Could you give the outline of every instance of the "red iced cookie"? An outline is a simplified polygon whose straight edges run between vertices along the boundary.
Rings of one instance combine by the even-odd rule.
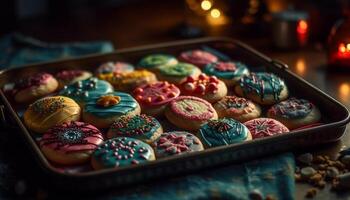
[[[275,135],[282,134],[286,132],[289,132],[289,129],[281,123],[276,120],[268,118],[259,118],[251,120],[250,120],[244,123],[244,125],[248,128],[252,135],[253,139],[266,137]]]

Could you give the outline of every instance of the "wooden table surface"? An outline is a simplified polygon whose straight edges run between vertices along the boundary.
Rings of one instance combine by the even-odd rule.
[[[21,23],[17,29],[23,33],[31,35],[40,39],[53,42],[81,41],[96,40],[103,39],[112,41],[118,49],[121,48],[147,44],[151,44],[178,39],[178,37],[170,32],[185,19],[182,8],[182,4],[169,3],[165,4],[151,4],[154,6],[147,6],[140,4],[112,9],[102,13],[97,13],[81,14],[74,18],[70,19],[64,17],[54,23],[50,23],[40,20],[31,20]],[[248,38],[242,38],[238,36],[234,39],[240,39],[273,58],[278,59],[288,64],[291,70],[332,96],[344,104],[350,110],[350,74],[343,73],[327,72],[326,65],[327,61],[325,51],[319,48],[312,47],[288,52],[283,51],[271,50],[268,45],[268,38],[264,38],[257,40],[252,40]],[[306,151],[322,154],[326,154],[335,157],[340,150],[346,147],[350,147],[350,130],[347,128],[346,135],[338,142],[321,146]],[[324,188],[316,197],[320,199],[350,199],[350,194],[339,194],[329,191],[329,188]],[[232,36],[232,33],[224,28],[216,27],[208,27],[206,30],[207,35],[214,36]],[[297,199],[303,199],[306,191],[310,186],[302,184],[297,184],[297,188],[296,195]]]

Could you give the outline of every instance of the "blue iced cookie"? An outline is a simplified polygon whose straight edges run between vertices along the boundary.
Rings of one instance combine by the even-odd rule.
[[[229,118],[223,118],[216,120],[211,120],[205,124],[200,127],[199,134],[202,139],[202,141],[205,145],[209,147],[213,147],[232,144],[238,143],[253,139],[247,127],[241,123],[233,119]]]
[[[113,93],[108,93],[91,98],[85,103],[83,111],[83,119],[84,121],[93,125],[99,128],[108,128],[116,120],[122,116],[134,116],[140,114],[140,107],[136,100],[130,95],[126,93],[120,92],[111,92]]]
[[[219,62],[221,61],[213,63],[207,64],[202,71],[208,75],[212,75],[217,77],[223,81],[224,81],[227,86],[231,86],[236,85],[240,78],[244,76],[249,74],[249,71],[245,64],[238,62],[232,62],[234,61],[226,62]]]
[[[173,56],[165,54],[152,54],[147,56],[146,56],[141,59],[137,66],[138,68],[142,68],[154,72],[158,70],[156,68],[163,65],[167,65],[176,64],[178,63],[177,59]]]
[[[117,168],[127,166],[140,164],[145,163],[149,161],[155,160],[154,152],[150,145],[139,140],[133,138],[125,137],[121,137],[112,139],[106,141],[95,150],[92,156],[91,164],[93,168],[97,170],[101,169],[112,168]]]
[[[59,93],[59,95],[66,96],[76,101],[80,106],[84,105],[86,101],[88,101],[92,98],[93,98],[102,94],[107,94],[105,93],[113,92],[113,88],[111,84],[105,81],[97,79],[98,78],[91,78],[81,81],[68,85],[64,86],[64,87]]]

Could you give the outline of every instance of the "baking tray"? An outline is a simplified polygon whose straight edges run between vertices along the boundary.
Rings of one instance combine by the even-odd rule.
[[[227,38],[203,38],[198,39],[172,42],[119,50],[115,52],[106,54],[100,54],[25,66],[25,67],[0,71],[0,87],[22,76],[44,71],[53,74],[63,69],[82,69],[94,71],[97,66],[107,61],[124,61],[136,64],[139,59],[147,54],[158,53],[166,53],[178,55],[181,51],[200,48],[212,52],[222,60],[235,60],[240,61],[248,65],[251,71],[264,71],[271,72],[284,79],[289,89],[290,96],[300,97],[308,99],[315,103],[321,111],[322,116],[321,125],[301,130],[292,131],[285,134],[234,144],[207,149],[203,151],[169,157],[139,165],[129,166],[124,168],[72,173],[64,173],[51,165],[40,150],[36,142],[22,122],[20,117],[24,110],[25,106],[17,106],[11,103],[10,99],[5,96],[4,92],[0,89],[0,94],[2,101],[0,108],[0,121],[4,124],[18,128],[16,132],[23,137],[41,169],[42,177],[46,185],[58,189],[80,191],[92,191],[114,187],[120,187],[135,183],[182,174],[187,174],[197,170],[255,158],[274,153],[298,149],[302,147],[330,142],[339,140],[344,133],[350,119],[348,110],[340,103],[314,86],[288,70],[288,66],[278,61],[271,59],[248,46],[238,41]]]

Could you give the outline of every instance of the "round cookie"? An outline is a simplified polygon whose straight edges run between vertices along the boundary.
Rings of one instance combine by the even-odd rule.
[[[74,121],[78,121],[80,118],[81,110],[78,104],[73,100],[69,98],[61,96],[55,96],[51,97],[47,97],[40,99],[36,101],[28,107],[24,114],[24,122],[27,127],[31,130],[38,133],[43,133],[53,126],[61,124],[65,122]]]
[[[58,88],[61,89],[66,85],[69,85],[77,82],[78,81],[86,80],[87,79],[93,76],[92,75],[90,72],[83,70],[64,70],[62,71],[61,71],[55,75],[59,84]]]
[[[227,62],[219,62],[221,61],[213,63],[207,64],[202,71],[208,75],[212,75],[217,77],[221,80],[228,86],[233,86],[237,84],[241,77],[242,77],[249,74],[249,70],[248,70],[247,66],[242,63],[238,62],[231,62],[233,61]]]
[[[163,81],[167,81],[174,84],[179,84],[186,80],[186,77],[190,76],[194,77],[198,77],[201,73],[201,70],[197,67],[191,64],[185,63],[176,63],[178,64],[168,65],[163,65],[159,67],[158,66],[157,77],[158,79]]]
[[[81,164],[86,162],[90,160],[91,155],[96,148],[103,142],[103,137],[101,132],[95,127],[86,123],[82,122],[70,122],[55,126],[46,131],[40,141],[40,147],[46,158],[53,162],[60,164],[68,165]]]
[[[15,102],[22,103],[31,102],[35,100],[45,96],[55,91],[58,87],[58,83],[56,79],[50,74],[46,73],[39,73],[26,77],[22,78],[15,82],[13,90],[14,98]]]
[[[240,79],[239,84],[235,88],[235,92],[239,95],[250,99],[257,103],[264,105],[269,105],[274,104],[278,102],[287,98],[288,96],[288,91],[287,87],[282,79],[271,73],[260,72],[258,73],[252,73],[248,76],[245,76]]]
[[[157,158],[160,158],[169,156],[176,155],[193,152],[205,150],[201,142],[197,137],[190,133],[182,131],[172,131],[174,132],[169,132],[161,134],[161,135],[152,145],[154,149]]]
[[[165,54],[152,54],[142,58],[138,64],[137,67],[140,68],[154,72],[155,72],[159,69],[156,68],[163,65],[171,65],[176,64],[178,63],[177,59],[173,56]]]
[[[95,170],[110,168],[126,167],[131,165],[135,165],[145,163],[149,161],[155,160],[154,152],[150,145],[139,140],[133,138],[123,137],[118,138],[114,138],[106,141],[96,149],[92,156],[91,162],[92,166]]]
[[[115,90],[118,91],[122,91],[129,92],[133,91],[136,87],[146,84],[153,83],[157,81],[156,75],[153,73],[146,70],[136,70],[132,72],[123,73],[119,73],[101,74],[98,77],[103,80],[105,80],[112,84]]]
[[[73,99],[81,106],[82,106],[86,103],[85,102],[90,100],[90,99],[105,93],[113,92],[113,88],[112,85],[105,81],[97,79],[98,78],[89,78],[89,79],[81,81],[79,81],[73,84],[64,87],[59,93],[60,95],[69,97]]]
[[[206,65],[213,62],[217,62],[218,60],[218,58],[214,55],[208,52],[201,50],[189,50],[191,51],[186,51],[181,53],[178,58],[179,60],[183,62],[190,63],[199,67],[202,68]]]
[[[123,116],[116,120],[111,126],[108,132],[107,133],[107,138],[124,137],[130,137],[141,140],[149,144],[153,142],[163,133],[163,129],[159,122],[153,117],[142,114],[141,115],[129,116]]]
[[[186,130],[198,130],[202,124],[206,123],[209,119],[216,119],[218,118],[217,114],[215,110],[210,103],[204,100],[197,97],[189,96],[180,96],[169,103],[165,111],[165,115],[170,122],[177,126]]]
[[[218,114],[219,118],[232,118],[239,121],[243,123],[244,122],[253,119],[258,118],[261,114],[261,110],[260,106],[247,99],[238,97],[236,96],[224,96],[220,101],[216,102],[213,106]]]
[[[84,107],[83,112],[83,121],[91,124],[99,128],[107,128],[116,120],[122,116],[132,116],[140,114],[141,110],[139,105],[135,99],[130,95],[126,93],[120,92],[112,92],[114,93],[109,93],[94,97],[87,101]]]
[[[320,120],[321,116],[319,109],[313,104],[309,100],[302,99],[291,98],[274,105],[268,110],[267,115],[269,117],[277,120],[284,124],[284,125],[290,129],[294,129],[317,123]]]
[[[130,72],[134,71],[134,66],[128,63],[124,62],[108,62],[104,63],[97,68],[95,72],[96,76],[98,76],[101,74],[119,73],[123,73]]]
[[[172,100],[176,98],[180,95],[180,91],[174,84],[170,84],[167,82],[158,82],[151,84],[147,84],[137,88],[134,90],[133,94],[135,98],[139,103],[142,109],[142,113],[143,113],[154,116],[160,116],[164,111],[167,104]]]
[[[250,120],[244,123],[244,124],[249,130],[251,134],[253,139],[261,138],[276,135],[282,134],[288,132],[290,130],[281,123],[276,120],[269,118],[258,118],[256,119]]]
[[[201,126],[199,130],[199,134],[205,146],[209,147],[213,147],[232,144],[239,143],[253,139],[248,128],[241,123],[233,119],[229,118],[223,118],[216,120],[210,120],[206,123]]]
[[[186,81],[181,84],[180,88],[182,95],[194,96],[202,98],[206,100],[211,103],[217,102],[225,96],[227,95],[227,88],[225,84],[225,83],[218,79],[214,76],[208,76],[204,74],[200,74],[197,78],[191,77],[192,76],[187,77]]]

